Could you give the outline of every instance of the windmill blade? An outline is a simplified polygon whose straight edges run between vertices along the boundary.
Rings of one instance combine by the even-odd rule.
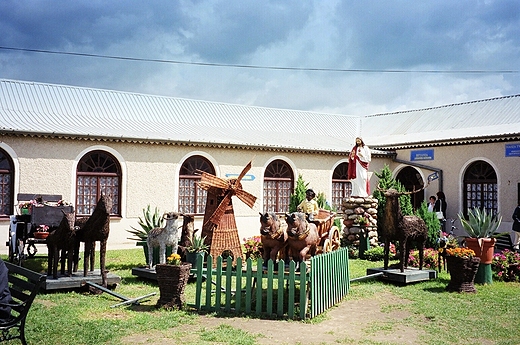
[[[236,196],[243,202],[251,208],[253,207],[256,201],[257,197],[254,196],[248,192],[245,191],[241,189],[237,190],[236,191]]]
[[[251,168],[252,166],[252,161],[250,161],[243,169],[239,176],[238,175],[236,184],[238,184],[241,180]]]
[[[200,180],[199,184],[202,188],[207,190],[209,187],[213,187],[223,189],[227,189],[228,187],[228,181],[225,180],[214,175],[204,172],[200,172],[201,178],[201,182]]]
[[[219,204],[217,208],[212,215],[209,220],[214,224],[217,225],[219,224],[221,219],[225,212],[227,207],[229,204],[231,200],[232,193],[228,192],[224,197],[220,204]]]

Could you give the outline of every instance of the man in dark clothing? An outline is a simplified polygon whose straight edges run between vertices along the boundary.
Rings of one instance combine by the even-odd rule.
[[[4,321],[10,318],[11,314],[11,307],[1,304],[6,303],[12,303],[12,298],[9,290],[8,281],[8,269],[0,257],[0,321]]]

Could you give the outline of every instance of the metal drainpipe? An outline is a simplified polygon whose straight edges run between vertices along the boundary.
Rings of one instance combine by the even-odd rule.
[[[397,154],[393,154],[395,155],[392,155],[392,160],[395,162],[409,165],[437,172],[439,176],[439,191],[443,191],[443,178],[442,169],[437,168],[429,166],[422,164],[412,162],[403,160],[397,158]]]

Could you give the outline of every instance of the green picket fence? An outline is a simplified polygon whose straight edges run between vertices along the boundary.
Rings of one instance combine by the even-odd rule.
[[[347,248],[342,248],[336,251],[312,257],[309,264],[303,263],[298,271],[293,260],[286,268],[284,261],[279,261],[276,265],[269,259],[266,270],[262,269],[263,262],[261,258],[254,262],[249,258],[244,263],[241,257],[237,259],[236,266],[233,266],[231,258],[223,260],[220,256],[215,260],[216,264],[212,266],[213,258],[208,255],[205,268],[202,260],[198,260],[196,266],[192,271],[196,277],[196,288],[195,309],[207,311],[223,311],[231,313],[294,319],[300,319],[311,318],[323,312],[337,303],[347,294],[350,286]],[[241,271],[235,268],[242,267]],[[209,271],[206,267],[212,267]]]

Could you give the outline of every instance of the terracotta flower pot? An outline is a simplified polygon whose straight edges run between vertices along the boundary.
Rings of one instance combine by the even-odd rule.
[[[494,247],[496,242],[496,238],[465,238],[466,246],[474,251],[477,257],[480,257],[482,264],[491,264],[493,259],[494,251]]]

